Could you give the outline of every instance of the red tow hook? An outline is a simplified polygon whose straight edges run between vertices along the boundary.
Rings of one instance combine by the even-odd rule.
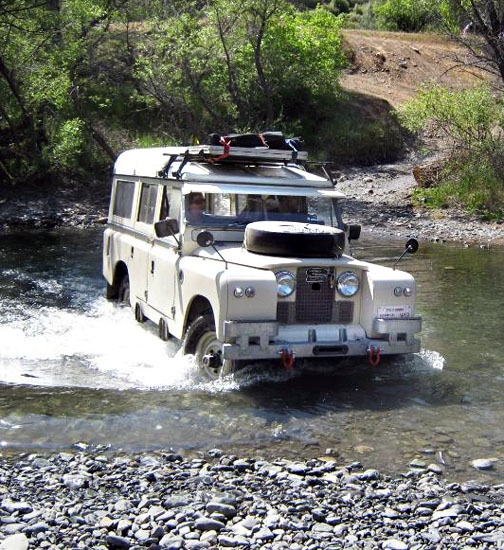
[[[380,363],[380,355],[381,351],[379,347],[370,346],[369,349],[369,361],[370,365],[375,367],[376,366]]]
[[[283,348],[281,352],[281,359],[283,366],[286,370],[290,370],[293,366],[295,361],[295,356],[293,351],[286,348]]]

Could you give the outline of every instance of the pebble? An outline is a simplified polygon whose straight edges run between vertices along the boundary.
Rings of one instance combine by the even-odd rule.
[[[493,486],[474,481],[449,483],[410,462],[416,475],[394,478],[356,462],[343,466],[321,459],[294,462],[280,459],[269,462],[259,459],[231,456],[219,452],[202,454],[205,458],[195,460],[171,459],[172,453],[152,453],[124,456],[95,455],[87,449],[68,456],[48,456],[45,469],[33,466],[34,458],[0,458],[0,479],[4,480],[0,516],[0,550],[26,550],[30,548],[57,550],[68,548],[87,550],[170,550],[216,548],[249,548],[255,550],[358,548],[394,550],[445,547],[467,548],[488,544],[501,544],[504,536],[499,530],[504,506],[504,486]],[[160,475],[148,478],[154,467]],[[84,484],[72,483],[77,479],[85,480]]]
[[[493,468],[495,463],[498,460],[494,459],[476,459],[471,462],[472,467],[479,470],[488,470]]]
[[[14,534],[4,539],[0,544],[0,550],[27,550],[29,547],[29,541],[24,534]]]

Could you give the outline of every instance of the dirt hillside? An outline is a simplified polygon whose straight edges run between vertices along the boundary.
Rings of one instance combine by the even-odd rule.
[[[441,211],[432,210],[413,204],[413,194],[417,185],[412,172],[413,166],[443,155],[441,142],[435,135],[426,140],[430,150],[430,156],[424,159],[415,149],[402,161],[392,165],[343,169],[337,175],[337,188],[347,196],[345,209],[349,222],[362,224],[364,233],[403,239],[411,236],[439,242],[454,241],[469,243],[479,243],[483,246],[494,244],[504,244],[503,228],[504,220],[485,222],[459,208],[448,208]],[[359,30],[345,30],[345,47],[352,64],[343,74],[342,85],[345,90],[381,99],[396,108],[415,95],[422,85],[434,82],[455,90],[476,85],[489,76],[471,69],[463,68],[462,63],[468,60],[466,51],[461,46],[437,35],[396,33]]]
[[[372,95],[386,100],[395,108],[413,96],[423,83],[435,82],[453,89],[459,89],[477,84],[485,76],[473,69],[463,68],[460,63],[468,60],[466,51],[460,46],[441,36],[429,34],[396,33],[360,30],[345,30],[344,35],[346,49],[351,62],[342,79],[343,88],[350,91]]]

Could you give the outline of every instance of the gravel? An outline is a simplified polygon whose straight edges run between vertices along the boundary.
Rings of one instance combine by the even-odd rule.
[[[364,235],[373,235],[395,239],[406,239],[412,236],[424,241],[441,242],[462,242],[469,246],[476,245],[486,247],[504,244],[504,220],[487,222],[456,208],[449,208],[441,210],[434,210],[413,204],[413,193],[417,185],[412,173],[413,165],[410,161],[389,165],[382,165],[367,169],[359,168],[350,168],[335,173],[336,189],[344,193],[347,198],[344,204],[344,218],[347,223],[358,223],[362,225]]]
[[[478,482],[448,483],[434,473],[422,469],[391,478],[375,470],[364,470],[359,463],[343,466],[334,461],[311,460],[294,463],[281,459],[270,462],[257,458],[206,454],[198,459],[186,459],[163,452],[105,456],[89,451],[43,456],[48,466],[42,470],[37,464],[41,457],[26,455],[0,460],[1,495],[0,506],[0,550],[54,549],[199,549],[206,548],[295,549],[381,548],[385,549],[476,548],[504,545],[504,485],[484,485]],[[86,484],[65,483],[66,479],[86,478]]]

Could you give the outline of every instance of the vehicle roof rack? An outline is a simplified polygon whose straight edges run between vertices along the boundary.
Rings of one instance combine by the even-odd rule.
[[[308,159],[308,155],[306,151],[271,149],[267,147],[241,147],[214,145],[197,145],[186,148],[191,160],[204,160],[215,163],[229,162],[286,163],[290,162],[295,163],[300,163],[304,162]]]

